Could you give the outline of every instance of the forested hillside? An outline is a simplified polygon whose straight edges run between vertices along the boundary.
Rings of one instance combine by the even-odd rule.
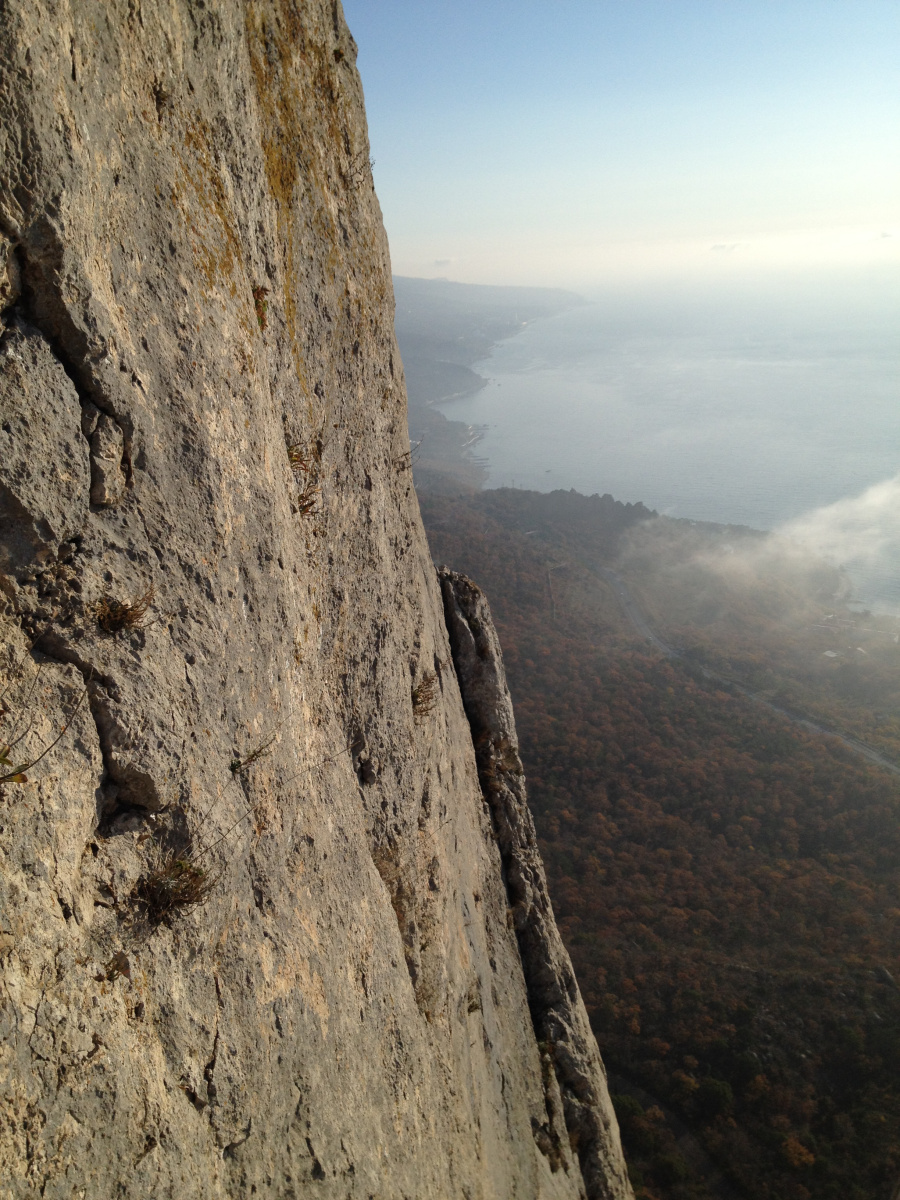
[[[434,559],[473,576],[489,595],[503,646],[534,812],[558,916],[612,1080],[637,1193],[646,1200],[697,1200],[709,1196],[780,1200],[887,1200],[900,1169],[900,943],[900,781],[833,739],[817,735],[703,671],[711,661],[740,678],[753,667],[768,696],[791,694],[836,721],[892,731],[896,713],[880,655],[872,655],[872,693],[857,662],[849,663],[855,689],[827,671],[828,621],[861,621],[834,603],[835,576],[823,568],[744,587],[706,571],[705,607],[690,612],[690,577],[672,566],[698,553],[698,539],[727,550],[750,531],[693,530],[691,553],[664,554],[665,526],[643,526],[648,510],[604,498],[504,490],[454,498],[419,494]],[[598,568],[615,564],[658,622],[669,616],[689,653],[669,659],[637,634]],[[876,635],[893,646],[887,626]]]

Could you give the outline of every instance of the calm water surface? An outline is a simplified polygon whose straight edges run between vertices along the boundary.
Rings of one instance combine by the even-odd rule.
[[[900,345],[896,312],[869,294],[823,300],[813,292],[802,296],[760,295],[714,300],[686,296],[605,298],[529,325],[475,367],[491,384],[475,396],[442,406],[447,417],[487,427],[477,451],[489,461],[489,487],[512,485],[546,491],[560,487],[642,502],[668,515],[771,529],[806,512],[859,493],[900,473]],[[879,589],[900,593],[900,563],[868,564],[880,574]]]

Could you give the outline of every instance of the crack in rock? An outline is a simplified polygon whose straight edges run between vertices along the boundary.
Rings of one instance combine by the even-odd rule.
[[[6,270],[7,278],[17,280],[13,307],[22,322],[32,327],[42,336],[74,387],[83,411],[82,430],[90,448],[91,470],[90,501],[95,508],[116,507],[133,483],[132,452],[133,430],[131,421],[119,413],[101,379],[99,367],[109,355],[104,344],[92,345],[88,333],[79,328],[63,298],[60,282],[64,254],[60,236],[48,218],[44,217],[30,228],[21,243],[13,246],[6,259],[16,265]]]

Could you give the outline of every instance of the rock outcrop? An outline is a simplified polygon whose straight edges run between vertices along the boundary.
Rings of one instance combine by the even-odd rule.
[[[393,338],[389,259],[372,180],[355,48],[336,0],[9,0],[0,7],[0,691],[0,1196],[18,1197],[625,1197],[629,1194],[601,1068],[548,903],[523,794],[508,699],[495,655],[493,717],[461,650],[474,614],[455,584],[454,651],[466,688],[467,717],[411,483],[402,371]],[[475,740],[505,733],[510,750],[475,756]]]
[[[518,939],[530,1013],[541,1056],[550,1122],[536,1135],[546,1154],[569,1169],[570,1150],[575,1152],[589,1196],[619,1195],[627,1193],[614,1115],[606,1088],[605,1073],[569,958],[555,924],[526,791],[510,694],[507,686],[499,642],[485,596],[473,581],[444,567],[439,572],[452,654],[465,710],[471,728],[482,791],[488,805],[500,854],[513,924]]]

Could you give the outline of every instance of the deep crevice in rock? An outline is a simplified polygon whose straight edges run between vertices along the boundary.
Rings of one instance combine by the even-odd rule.
[[[416,923],[414,897],[410,896],[408,885],[402,876],[402,871],[395,851],[387,844],[380,844],[371,851],[373,863],[387,890],[396,919],[404,951],[404,958],[412,986],[420,1007],[419,990],[421,966]]]
[[[82,433],[89,445],[91,462],[91,504],[95,509],[111,506],[97,498],[102,487],[101,468],[98,463],[99,438],[109,441],[116,436],[105,426],[98,431],[100,413],[121,434],[122,444],[120,467],[126,487],[133,487],[133,427],[129,417],[119,414],[91,366],[92,354],[87,335],[78,329],[61,296],[59,285],[51,277],[61,269],[62,247],[50,223],[45,221],[46,229],[40,231],[47,245],[45,253],[48,258],[59,260],[50,267],[51,280],[35,255],[30,253],[21,242],[13,246],[12,256],[18,267],[19,293],[9,308],[24,325],[33,329],[43,338],[73,386],[82,409]]]
[[[108,832],[117,819],[132,812],[144,818],[156,807],[157,789],[150,775],[131,764],[124,766],[116,761],[114,749],[123,733],[109,710],[109,699],[114,699],[117,691],[115,680],[86,661],[53,630],[44,633],[33,649],[45,657],[61,664],[74,666],[82,676],[87,693],[87,702],[95,727],[104,768],[100,786],[102,799],[98,809],[98,824]]]

